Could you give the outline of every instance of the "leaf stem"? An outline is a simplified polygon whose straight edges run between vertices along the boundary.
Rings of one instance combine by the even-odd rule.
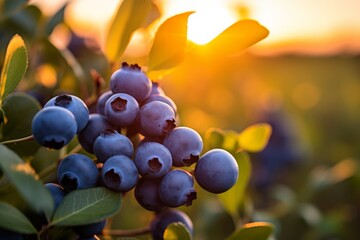
[[[106,228],[103,232],[104,237],[105,236],[107,235],[123,237],[128,236],[135,236],[139,235],[146,234],[150,233],[150,227],[148,226],[146,227],[140,228],[128,230],[118,229],[107,230]]]
[[[28,136],[16,139],[8,140],[0,142],[0,144],[5,144],[3,145],[7,144],[18,143],[28,141],[34,140],[34,136],[33,135],[29,135],[31,136]]]

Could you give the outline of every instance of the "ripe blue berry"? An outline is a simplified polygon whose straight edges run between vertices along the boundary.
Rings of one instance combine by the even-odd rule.
[[[115,155],[107,160],[104,164],[102,168],[102,172],[101,176],[102,182],[105,186],[116,191],[125,192],[130,190],[135,187],[138,180],[138,171],[134,163],[131,159],[126,156],[122,155]]]
[[[106,102],[113,94],[114,93],[110,90],[107,91],[101,94],[99,98],[98,99],[96,107],[97,111],[98,114],[105,115],[105,112],[104,111]]]
[[[45,108],[41,109],[34,117],[32,121],[32,132],[35,140],[41,145],[49,148],[56,149],[60,149],[71,141],[75,135],[77,130],[77,124],[73,114],[68,110],[61,107],[52,106]]]
[[[118,128],[125,127],[133,124],[138,114],[139,110],[139,105],[135,98],[128,94],[124,93],[118,93],[112,95],[106,102],[104,111],[106,117],[112,125]]]
[[[77,123],[77,132],[80,132],[86,125],[89,119],[89,111],[86,105],[81,99],[76,96],[67,94],[63,94],[52,98],[44,105],[45,108],[51,106],[57,106],[65,108],[69,110],[74,116]]]
[[[167,135],[164,139],[163,144],[168,148],[172,155],[173,161],[173,165],[180,167],[185,166],[189,166],[198,161],[201,152],[203,148],[203,142],[201,136],[194,130],[190,128],[186,127],[177,127]]]
[[[165,103],[169,105],[173,110],[176,116],[177,112],[177,107],[174,101],[169,97],[165,95],[161,94],[153,94],[149,96],[143,103],[144,104],[154,101],[160,101]]]
[[[156,215],[156,216],[151,222],[150,227],[153,240],[163,240],[164,238],[163,239],[164,232],[168,225],[172,223],[180,222],[181,223],[185,225],[185,226],[189,231],[192,236],[193,232],[193,224],[191,220],[188,216],[188,215],[183,212],[179,210],[171,209],[167,210]]]
[[[113,73],[110,79],[110,88],[113,93],[126,93],[132,96],[139,102],[143,101],[150,95],[152,86],[152,82],[150,81],[146,75],[137,64],[134,65],[130,65],[126,63],[123,63],[121,68]]]
[[[77,189],[82,189],[94,187],[96,185],[98,176],[98,170],[95,163],[91,159],[85,155],[81,154],[71,154],[61,160],[57,170],[57,177],[58,181],[63,188],[68,192]]]
[[[85,128],[82,131],[77,134],[78,140],[80,144],[86,151],[90,153],[94,153],[93,150],[93,146],[96,139],[104,130],[109,129],[114,129],[104,116],[96,113],[94,113],[89,115],[89,121]]]
[[[195,170],[195,178],[199,185],[204,189],[210,192],[215,193],[220,193],[224,192],[228,190],[236,183],[238,176],[239,171],[237,162],[233,156],[228,152],[222,149],[212,149],[204,154],[199,160],[196,165]]]
[[[175,123],[175,114],[172,108],[167,104],[163,102],[157,101],[152,101],[142,106],[139,112],[139,117],[140,131],[144,136],[149,137],[163,137],[175,128],[176,124]]]
[[[159,188],[161,181],[162,178],[147,178],[141,177],[143,178],[140,178],[136,186],[134,191],[135,197],[138,203],[144,208],[150,211],[153,211],[158,212],[164,210],[166,207],[162,202],[159,195]]]
[[[172,165],[172,161],[171,154],[167,148],[161,144],[156,142],[145,142],[138,146],[137,151],[136,149],[134,161],[137,167],[140,174],[145,177],[156,178],[164,176],[170,170]]]
[[[101,233],[104,228],[106,224],[107,220],[106,219],[99,222],[92,223],[90,224],[80,225],[72,227],[73,231],[82,238],[90,238],[97,234],[101,234]]]
[[[152,82],[152,87],[150,96],[153,95],[157,94],[164,95],[165,95],[165,93],[163,89],[161,87],[159,83],[160,82]]]
[[[124,155],[130,158],[134,152],[133,145],[129,138],[121,134],[119,134],[116,130],[112,129],[106,129],[97,137],[94,143],[94,147],[93,151],[98,160],[99,161],[104,163],[107,159],[115,155]]]
[[[47,183],[43,185],[49,190],[52,197],[54,201],[55,206],[55,210],[56,209],[64,197],[65,195],[65,191],[63,187],[58,184],[54,183]]]
[[[188,206],[192,205],[192,201],[196,199],[197,194],[194,188],[194,182],[193,178],[191,174],[184,170],[180,169],[176,169],[167,173],[162,179],[159,189],[159,194],[160,198],[165,205],[169,207],[178,207],[182,205]]]

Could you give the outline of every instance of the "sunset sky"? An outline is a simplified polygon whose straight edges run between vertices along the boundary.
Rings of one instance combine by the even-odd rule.
[[[189,39],[199,44],[209,41],[229,25],[244,17],[248,17],[256,20],[270,30],[269,36],[252,48],[255,52],[266,53],[278,53],[297,52],[313,54],[330,54],[339,52],[360,53],[360,1],[355,0],[251,0],[158,0],[164,12],[164,17],[191,10],[197,11],[189,19]],[[119,3],[118,0],[78,0],[71,1],[66,18],[81,22],[83,27],[104,34],[104,27],[110,19]],[[54,4],[53,2],[41,0],[36,0],[32,3]]]

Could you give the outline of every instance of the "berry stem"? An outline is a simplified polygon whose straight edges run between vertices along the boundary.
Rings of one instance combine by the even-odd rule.
[[[21,142],[30,141],[34,139],[34,137],[35,136],[32,135],[28,136],[16,139],[8,140],[1,142],[0,143],[1,144],[5,144],[3,145],[8,144],[19,143]]]
[[[125,237],[134,236],[145,234],[151,233],[150,232],[150,227],[148,226],[146,227],[140,228],[128,230],[117,229],[109,230],[104,230],[103,233],[104,236],[108,235],[113,236]]]

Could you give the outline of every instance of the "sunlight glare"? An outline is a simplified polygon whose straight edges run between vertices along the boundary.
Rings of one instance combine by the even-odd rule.
[[[238,20],[238,16],[231,7],[226,5],[226,1],[206,0],[189,1],[183,0],[185,1],[169,1],[169,4],[166,5],[166,13],[174,13],[174,11],[194,11],[196,12],[189,16],[188,25],[188,39],[196,44],[203,45],[209,42],[213,39],[224,30],[232,24]]]

